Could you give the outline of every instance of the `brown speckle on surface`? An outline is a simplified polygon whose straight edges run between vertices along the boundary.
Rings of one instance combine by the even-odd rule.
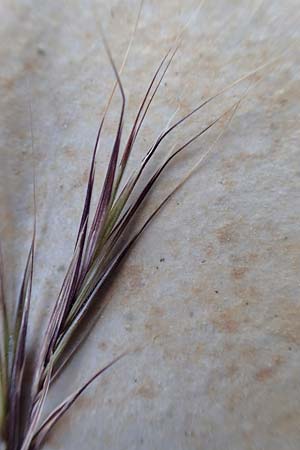
[[[144,283],[143,275],[144,271],[143,267],[141,264],[137,264],[131,263],[126,266],[126,275],[127,283],[131,292],[132,292],[139,289],[143,287]]]
[[[216,235],[218,239],[220,244],[225,244],[234,240],[235,240],[236,236],[236,225],[232,223],[230,223],[225,225],[224,225],[221,227],[216,231]]]
[[[257,381],[262,382],[268,381],[270,379],[276,374],[279,367],[283,362],[282,356],[278,356],[274,358],[273,359],[270,365],[271,366],[261,368],[256,372],[255,377]]]
[[[240,325],[239,320],[236,313],[236,310],[228,310],[218,314],[212,320],[212,324],[219,330],[217,331],[228,333],[236,333],[239,329]]]
[[[143,381],[142,385],[136,388],[135,393],[137,395],[147,400],[151,400],[155,398],[158,394],[157,389],[153,381],[149,378],[147,378],[147,379]]]
[[[102,351],[106,351],[108,347],[107,343],[104,341],[101,342],[97,344],[98,348]]]
[[[278,317],[274,317],[274,321],[270,324],[270,329],[273,334],[281,337],[290,343],[300,344],[300,323],[299,319],[300,315],[300,305],[294,304],[293,305],[287,302],[281,302],[278,306],[280,309],[280,313],[275,315]]]
[[[153,337],[159,336],[162,334],[168,334],[168,322],[166,321],[164,309],[159,306],[151,306],[149,313],[146,317],[144,324],[144,329],[147,339],[153,339]]]
[[[232,272],[232,276],[235,280],[239,280],[242,279],[248,270],[248,268],[246,267],[235,267],[237,268],[233,268]]]

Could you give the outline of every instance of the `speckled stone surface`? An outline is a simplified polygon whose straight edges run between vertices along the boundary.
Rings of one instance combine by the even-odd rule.
[[[107,293],[109,303],[93,332],[53,389],[48,408],[69,393],[98,368],[126,349],[137,349],[91,387],[57,426],[45,445],[45,449],[136,450],[298,450],[300,443],[300,237],[299,224],[300,202],[299,132],[300,62],[299,0],[269,1],[208,0],[187,28],[182,46],[158,94],[132,159],[132,165],[137,164],[151,142],[176,108],[180,106],[179,116],[208,96],[272,58],[281,55],[277,63],[263,71],[265,79],[253,89],[215,149],[203,165],[175,196],[147,231],[124,264]],[[4,243],[7,288],[12,299],[16,293],[32,228],[32,156],[30,132],[30,101],[32,108],[38,207],[38,243],[29,346],[37,345],[71,254],[82,202],[89,162],[97,127],[113,78],[101,41],[98,25],[101,19],[118,66],[125,51],[138,7],[137,1],[58,0],[42,2],[35,0],[2,0],[0,4],[1,164],[1,233]],[[135,42],[122,78],[128,98],[127,131],[152,73],[197,4],[194,0],[146,0]],[[146,205],[144,213],[149,212],[215,138],[220,130],[216,128],[170,167]],[[248,85],[244,83],[196,116],[160,149],[163,156],[174,142],[179,143],[225,109]],[[116,94],[97,165],[97,186],[101,185],[119,110],[119,98]]]

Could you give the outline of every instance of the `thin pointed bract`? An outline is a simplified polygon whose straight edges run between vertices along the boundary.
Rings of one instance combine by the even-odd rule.
[[[8,369],[9,363],[8,359],[9,345],[9,329],[8,316],[5,296],[4,281],[4,269],[3,258],[2,254],[1,243],[0,244],[0,320],[1,334],[0,351],[0,436],[2,436],[5,431],[5,424],[7,407],[8,395],[8,384],[9,378]]]
[[[100,370],[98,371],[86,382],[76,391],[72,394],[68,396],[65,400],[52,411],[42,424],[35,434],[32,439],[33,445],[34,448],[38,448],[42,443],[47,435],[51,430],[56,423],[69,409],[77,399],[90,385],[96,379],[110,368],[117,362],[127,354],[127,352],[124,352],[113,360]],[[27,450],[25,447],[20,450]]]
[[[8,400],[9,404],[8,419],[7,434],[8,448],[12,450],[18,450],[21,430],[21,399],[26,351],[26,343],[30,303],[32,287],[34,252],[35,235],[30,248],[23,277],[17,308],[14,330],[14,343],[12,367],[10,375],[10,383],[8,393]]]

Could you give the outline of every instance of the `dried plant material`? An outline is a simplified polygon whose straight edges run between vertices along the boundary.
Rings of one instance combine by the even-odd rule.
[[[93,326],[93,321],[83,324],[87,314],[96,302],[99,307],[102,300],[99,292],[105,281],[114,274],[117,267],[130,250],[147,226],[169,199],[197,168],[210,151],[211,147],[201,155],[200,159],[182,180],[162,201],[138,230],[134,232],[133,221],[153,187],[172,160],[219,122],[229,123],[243,96],[228,109],[212,120],[184,143],[176,145],[148,179],[145,172],[165,138],[211,102],[242,81],[250,78],[266,65],[246,75],[204,101],[178,120],[173,123],[173,117],[147,150],[141,164],[126,178],[125,174],[131,154],[150,107],[180,45],[183,29],[172,46],[163,58],[150,82],[132,125],[128,138],[123,146],[123,128],[126,115],[126,99],[120,76],[104,36],[103,41],[116,80],[100,123],[92,156],[84,203],[73,254],[43,337],[38,359],[30,385],[24,383],[24,367],[28,356],[26,343],[33,277],[35,245],[35,226],[25,268],[19,297],[17,302],[15,319],[10,321],[8,317],[3,281],[4,270],[2,257],[0,261],[0,303],[2,335],[0,353],[0,421],[2,438],[7,450],[20,450],[39,449],[48,433],[84,390],[99,376],[106,371],[122,357],[117,357],[94,375],[80,388],[58,405],[41,424],[41,418],[47,396],[53,380],[60,372]],[[98,197],[94,213],[91,206],[94,190],[96,156],[99,148],[107,114],[114,94],[118,88],[121,103],[117,128],[101,193]],[[138,22],[138,18],[120,71],[123,70]],[[22,393],[27,392],[28,402],[22,404]],[[76,344],[71,342],[76,336]]]

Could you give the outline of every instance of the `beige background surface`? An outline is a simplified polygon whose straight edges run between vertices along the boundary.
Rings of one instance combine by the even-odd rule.
[[[299,1],[207,0],[198,15],[188,26],[182,47],[159,92],[133,156],[132,165],[137,163],[178,105],[182,115],[206,97],[275,56],[282,55],[278,62],[263,72],[266,77],[249,95],[215,150],[202,167],[171,201],[145,234],[122,267],[108,294],[110,301],[100,321],[86,343],[53,389],[50,403],[54,405],[96,370],[124,350],[139,347],[138,351],[122,360],[106,375],[92,386],[56,428],[46,444],[46,449],[135,450],[297,450],[300,442],[300,287],[299,283],[300,241],[299,223],[300,203],[299,133],[300,63]],[[35,157],[38,191],[38,245],[30,345],[36,347],[60,284],[71,253],[87,177],[89,161],[99,119],[113,79],[101,42],[97,21],[102,21],[116,61],[120,65],[138,9],[138,1],[73,1],[2,0],[0,4],[1,162],[1,234],[4,240],[8,288],[12,299],[16,294],[32,227],[32,157],[29,106],[32,102]],[[128,96],[127,122],[129,126],[152,74],[180,28],[197,6],[196,1],[146,0],[136,38],[122,79]],[[217,128],[196,144],[170,168],[149,200],[144,211],[149,212],[218,134]],[[161,156],[167,153],[172,142],[180,142],[221,112],[248,86],[244,83],[195,117],[161,148]],[[115,128],[120,99],[116,95],[97,167],[97,176],[100,187]]]

